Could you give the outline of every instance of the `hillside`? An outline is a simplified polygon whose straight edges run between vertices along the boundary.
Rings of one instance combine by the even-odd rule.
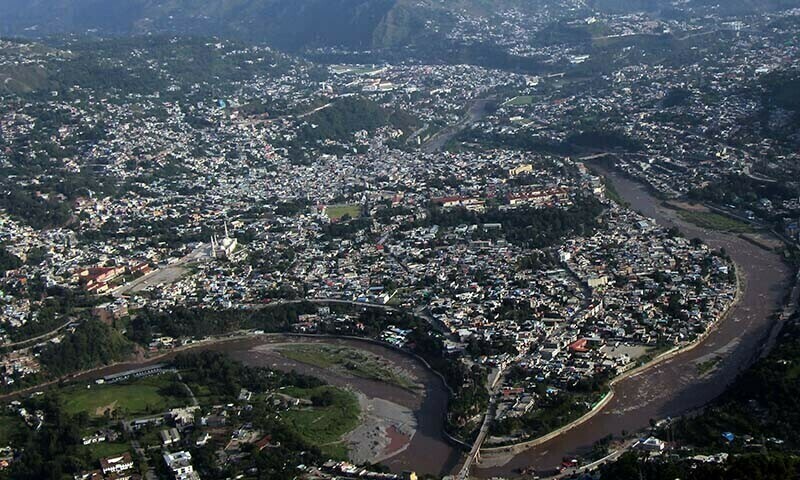
[[[616,13],[649,12],[656,14],[666,9],[695,9],[726,14],[763,11],[800,5],[800,0],[732,0],[721,5],[715,0],[690,0],[677,7],[669,0],[588,0],[584,2],[556,0],[215,0],[0,0],[0,36],[40,36],[49,34],[95,32],[102,35],[167,34],[215,35],[249,41],[264,42],[281,49],[295,51],[327,47],[340,47],[363,50],[447,44],[446,35],[458,25],[476,18],[487,20],[491,24],[504,21],[506,12],[512,11],[535,16],[545,12],[548,17],[582,17],[595,11]]]
[[[55,33],[95,30],[102,34],[178,33],[201,35],[217,35],[264,42],[286,49],[333,45],[343,45],[351,47],[368,47],[374,30],[396,0],[174,0],[131,0],[110,2],[101,0],[0,0],[0,10],[4,12],[0,22],[0,32],[9,35],[45,35]]]

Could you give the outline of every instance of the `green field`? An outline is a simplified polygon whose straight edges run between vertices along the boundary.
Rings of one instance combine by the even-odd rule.
[[[533,103],[533,96],[526,95],[524,96],[518,96],[513,98],[509,100],[504,104],[507,106],[524,106],[529,105]]]
[[[293,360],[322,368],[338,371],[357,377],[380,381],[408,389],[414,389],[417,385],[413,380],[400,372],[387,360],[375,354],[355,348],[324,344],[293,344],[277,348],[279,352],[284,356]]]
[[[603,176],[603,181],[605,188],[605,196],[610,200],[622,206],[627,206],[628,204],[616,189],[615,185],[610,180]]]
[[[102,458],[118,455],[132,450],[130,443],[125,442],[121,443],[115,443],[104,442],[82,447],[89,452],[89,456],[94,460],[98,460]]]
[[[326,406],[302,407],[294,408],[281,414],[281,419],[296,433],[306,441],[320,448],[325,455],[334,458],[347,459],[347,448],[341,438],[359,425],[360,411],[357,399],[354,394],[345,390],[329,386],[321,386],[311,389],[289,388],[281,392],[296,398],[311,399],[322,394],[327,394],[331,400],[330,404]]]
[[[703,228],[734,233],[752,233],[754,230],[748,224],[717,213],[709,212],[679,210],[678,214],[682,219]]]
[[[356,218],[360,216],[361,209],[359,205],[355,204],[348,204],[346,205],[331,205],[326,207],[326,215],[332,220],[339,220],[346,215],[350,218]]]
[[[160,413],[170,408],[186,405],[187,400],[171,397],[161,392],[175,380],[174,375],[160,375],[124,383],[104,385],[93,385],[77,387],[70,387],[62,392],[65,410],[71,414],[86,412],[92,417],[98,418],[103,417],[106,412],[120,416],[136,416]]]

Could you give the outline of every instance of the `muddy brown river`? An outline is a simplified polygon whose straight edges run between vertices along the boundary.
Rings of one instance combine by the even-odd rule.
[[[411,470],[421,474],[446,475],[454,468],[461,456],[461,450],[445,439],[443,427],[448,398],[448,392],[442,380],[416,359],[410,356],[373,343],[349,339],[309,338],[295,339],[291,342],[319,342],[358,348],[378,355],[413,375],[423,387],[413,391],[388,383],[346,375],[292,360],[257,347],[258,343],[233,344],[223,347],[232,357],[249,365],[296,371],[323,379],[333,385],[357,390],[369,397],[387,400],[410,409],[416,418],[417,430],[406,450],[381,462],[395,472]]]
[[[775,323],[769,317],[781,304],[791,279],[792,272],[776,253],[769,252],[735,235],[706,230],[680,220],[674,211],[667,209],[640,184],[613,172],[602,171],[613,182],[618,192],[636,210],[652,218],[665,227],[677,226],[689,238],[699,237],[714,248],[724,248],[736,263],[745,282],[741,300],[731,311],[729,316],[696,348],[663,362],[644,372],[621,381],[616,385],[614,398],[596,416],[546,443],[501,461],[503,465],[474,470],[473,474],[484,478],[494,476],[515,476],[520,468],[532,467],[538,470],[547,470],[557,467],[564,457],[585,452],[597,441],[610,434],[619,436],[623,431],[632,432],[648,427],[650,420],[676,416],[701,407],[718,396],[740,371],[748,366],[757,358]],[[716,356],[722,358],[716,369],[705,375],[698,374],[697,364]]]
[[[720,394],[731,381],[759,355],[775,324],[769,317],[781,304],[793,274],[778,256],[734,235],[705,230],[681,221],[674,212],[666,208],[641,185],[616,173],[604,171],[624,199],[634,208],[666,227],[677,226],[688,238],[699,237],[714,248],[725,248],[736,263],[745,282],[741,300],[726,319],[696,348],[665,361],[650,369],[616,384],[614,398],[590,420],[541,445],[510,457],[489,459],[473,468],[473,475],[484,478],[496,476],[515,477],[521,468],[532,467],[540,471],[556,468],[563,458],[587,451],[594,443],[610,434],[619,435],[624,431],[633,432],[646,427],[650,420],[676,416],[703,406]],[[263,354],[256,347],[269,340],[250,338],[196,347],[223,351],[248,364],[279,368],[290,368],[326,379],[331,384],[353,388],[370,397],[388,400],[412,410],[419,427],[407,450],[383,462],[396,472],[410,470],[437,475],[452,473],[462,456],[461,450],[445,439],[443,428],[448,398],[447,390],[441,379],[412,357],[379,345],[355,340],[307,340],[340,343],[377,353],[415,375],[425,388],[414,392],[386,383],[351,377],[345,377],[304,364],[281,361]],[[107,367],[77,376],[73,380],[86,380],[144,365],[168,360],[172,355],[156,360]],[[712,372],[699,376],[697,364],[717,356],[723,358]]]

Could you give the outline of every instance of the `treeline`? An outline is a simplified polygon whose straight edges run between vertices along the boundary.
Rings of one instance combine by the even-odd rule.
[[[236,397],[243,388],[255,393],[263,393],[282,387],[292,386],[302,388],[314,388],[325,384],[323,380],[293,372],[285,373],[257,367],[250,367],[232,359],[228,355],[218,352],[204,351],[206,352],[178,354],[172,364],[181,371],[184,381],[190,384],[202,385],[214,395]]]
[[[7,212],[18,220],[36,229],[62,227],[72,219],[72,207],[75,200],[80,197],[87,197],[91,195],[112,195],[118,192],[118,188],[113,180],[105,176],[83,172],[78,174],[66,174],[58,171],[58,175],[48,176],[34,188],[23,188],[16,184],[11,184],[7,181],[2,182],[8,189],[8,193],[0,196],[0,208],[4,208]],[[51,168],[47,165],[37,166],[27,166],[12,167],[11,171],[24,176],[33,175],[37,172],[46,172]]]
[[[63,226],[71,218],[71,208],[69,204],[52,197],[48,198],[37,196],[26,190],[12,189],[9,193],[0,197],[0,207],[6,210],[8,214],[37,229]]]
[[[692,95],[691,91],[684,88],[673,88],[668,91],[666,95],[662,100],[662,106],[665,108],[671,108],[677,106],[684,105]]]
[[[763,103],[768,106],[775,106],[796,112],[800,111],[800,84],[800,71],[776,71],[762,77],[761,81],[761,85],[764,91],[763,98]]]
[[[48,73],[47,88],[33,94],[43,96],[53,90],[59,91],[66,98],[77,94],[69,90],[74,85],[100,92],[120,91],[125,93],[148,94],[158,91],[167,99],[185,97],[185,91],[170,92],[165,88],[174,81],[180,85],[207,84],[203,92],[209,96],[224,94],[229,85],[251,78],[259,74],[281,73],[288,70],[290,61],[277,54],[262,50],[254,54],[244,51],[245,44],[230,44],[230,49],[217,47],[206,38],[184,36],[179,40],[169,37],[155,35],[151,36],[115,37],[99,40],[92,39],[60,45],[58,38],[53,41],[56,46],[68,48],[75,54],[67,60],[47,66]],[[149,65],[151,59],[165,68],[167,75],[155,74]],[[143,50],[144,55],[130,55]]]
[[[50,343],[40,352],[40,361],[49,373],[57,376],[113,363],[127,358],[133,352],[133,345],[122,336],[119,332],[97,320],[87,320],[76,328],[74,333],[66,336],[58,343]]]
[[[467,224],[483,224],[500,223],[503,228],[502,233],[509,242],[530,248],[542,248],[553,244],[568,236],[590,234],[598,225],[597,218],[605,207],[593,196],[579,196],[574,199],[574,204],[567,209],[557,208],[547,208],[541,209],[526,207],[504,210],[493,208],[481,213],[470,211],[464,208],[456,208],[446,210],[434,207],[425,221],[426,225],[436,225],[451,227]]]
[[[85,310],[96,305],[103,300],[99,297],[88,295],[82,291],[56,286],[47,287],[41,278],[35,278],[28,281],[26,296],[35,299],[45,297],[38,309],[36,319],[14,329],[10,333],[12,340],[20,341],[46,333],[66,323],[68,316],[75,313],[78,309]]]
[[[724,447],[742,451],[746,445],[739,439],[730,444],[722,438],[722,432],[732,432],[739,438],[746,435],[754,437],[759,443],[768,438],[775,438],[784,442],[783,448],[800,448],[800,366],[800,316],[796,315],[785,324],[776,345],[770,354],[743,372],[728,389],[701,414],[680,419],[673,428],[674,434],[681,442],[702,448],[711,447]]]
[[[340,140],[349,140],[355,132],[363,130],[371,131],[384,126],[390,126],[402,130],[407,134],[418,126],[418,120],[409,114],[400,110],[393,110],[385,109],[374,101],[358,96],[351,96],[335,100],[332,105],[316,112],[305,119],[308,124],[301,127],[298,137],[299,142],[312,142],[325,139]]]
[[[643,146],[639,141],[618,130],[612,130],[592,129],[569,135],[565,141],[566,144],[588,149],[615,150],[623,150],[629,152],[634,152],[642,150]]]
[[[14,270],[20,267],[23,263],[21,259],[7,251],[6,247],[0,247],[0,272],[5,272],[10,270]]]
[[[280,332],[289,331],[292,323],[297,321],[298,315],[316,312],[316,306],[307,302],[289,303],[248,310],[216,310],[208,308],[195,308],[177,307],[170,311],[159,311],[144,309],[138,312],[128,328],[128,338],[137,343],[144,345],[149,344],[156,333],[177,338],[182,337],[198,338],[227,333],[242,329],[259,329],[268,332]]]
[[[671,480],[675,479],[692,480],[781,480],[797,478],[800,473],[800,461],[798,457],[782,454],[764,454],[754,453],[734,456],[725,463],[721,464],[691,462],[678,460],[668,457],[644,458],[633,452],[627,452],[614,462],[602,465],[599,470],[601,480]]]
[[[57,396],[48,394],[40,397],[31,397],[24,402],[27,411],[41,411],[44,415],[44,424],[37,430],[24,428],[17,431],[13,440],[16,450],[21,454],[5,469],[0,469],[0,479],[19,480],[61,480],[67,476],[71,477],[93,465],[93,460],[83,448],[82,439],[83,430],[89,427],[89,418],[86,412],[76,415],[71,415],[65,412],[61,401]]]
[[[494,133],[488,133],[478,129],[467,129],[457,137],[458,142],[475,143],[487,148],[503,148],[566,155],[574,154],[582,150],[621,150],[631,152],[640,151],[643,147],[639,141],[618,130],[591,129],[572,134],[562,141],[558,142],[534,136],[527,132],[519,132],[512,134]]]
[[[769,199],[773,201],[780,201],[795,198],[800,195],[800,191],[785,182],[768,182],[760,181],[744,175],[731,174],[723,177],[715,182],[700,188],[690,191],[688,195],[692,200],[705,201],[722,205],[748,206],[762,199]]]

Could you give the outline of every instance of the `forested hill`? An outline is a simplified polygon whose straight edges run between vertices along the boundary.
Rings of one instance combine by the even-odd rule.
[[[213,35],[267,43],[285,50],[298,50],[339,46],[356,49],[393,48],[414,45],[432,45],[431,39],[442,40],[444,34],[460,19],[472,17],[489,18],[510,10],[534,14],[548,11],[578,18],[597,12],[629,13],[642,11],[656,13],[665,9],[706,8],[718,13],[742,13],[800,6],[800,0],[690,0],[676,8],[671,0],[589,0],[576,8],[571,2],[560,0],[210,0],[0,0],[0,36],[34,36],[64,33],[96,32],[102,35],[117,34],[121,35],[155,33]]]
[[[101,34],[118,34],[171,33],[201,35],[216,35],[266,43],[288,50],[319,46],[340,45],[356,48],[368,48],[371,44],[373,32],[397,0],[114,0],[0,0],[0,34],[29,36],[94,30]]]

